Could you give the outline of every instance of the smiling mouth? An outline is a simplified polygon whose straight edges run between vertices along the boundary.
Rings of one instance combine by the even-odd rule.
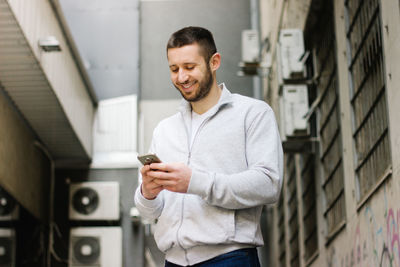
[[[184,90],[186,91],[192,87],[196,82],[192,82],[188,83],[180,84],[180,85],[183,89]]]

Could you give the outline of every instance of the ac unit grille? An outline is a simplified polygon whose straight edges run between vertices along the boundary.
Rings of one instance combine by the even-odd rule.
[[[100,257],[101,253],[100,238],[91,236],[78,236],[72,237],[73,251],[73,265],[78,266],[83,265],[93,267],[100,266]]]
[[[99,204],[99,197],[96,191],[91,188],[85,187],[79,189],[74,193],[73,198],[73,208],[79,213],[87,215],[92,213],[98,208]]]

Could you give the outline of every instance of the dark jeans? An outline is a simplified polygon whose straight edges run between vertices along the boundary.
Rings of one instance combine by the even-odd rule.
[[[260,267],[260,265],[256,248],[248,248],[244,249],[237,250],[224,254],[223,254],[209,260],[191,266],[194,267]],[[165,267],[182,267],[167,261],[165,263]]]

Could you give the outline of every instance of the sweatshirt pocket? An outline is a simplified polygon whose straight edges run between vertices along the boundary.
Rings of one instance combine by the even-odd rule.
[[[172,214],[174,215],[168,214],[169,215],[163,214],[158,218],[158,219],[157,223],[155,227],[154,237],[156,241],[158,247],[161,251],[165,252],[171,248],[177,245],[176,237],[176,233],[178,229],[178,225],[179,223],[177,214]]]
[[[182,225],[178,232],[178,240],[185,249],[200,245],[209,245],[229,243],[235,235],[235,211],[214,206],[209,205],[203,200],[197,196],[192,195],[185,199],[185,208]]]
[[[176,234],[179,228],[180,222],[182,216],[182,212],[183,194],[174,193],[164,190],[162,192],[164,196],[165,201],[163,210],[161,214],[157,220],[155,227],[154,237],[156,241],[158,247],[161,251],[165,252],[171,248],[177,246],[177,236]]]

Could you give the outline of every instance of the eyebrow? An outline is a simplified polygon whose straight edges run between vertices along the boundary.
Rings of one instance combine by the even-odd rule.
[[[198,63],[192,62],[186,62],[188,63],[183,63],[183,66],[192,65],[198,65]],[[173,64],[169,65],[169,67],[173,67],[178,65],[176,64]]]

